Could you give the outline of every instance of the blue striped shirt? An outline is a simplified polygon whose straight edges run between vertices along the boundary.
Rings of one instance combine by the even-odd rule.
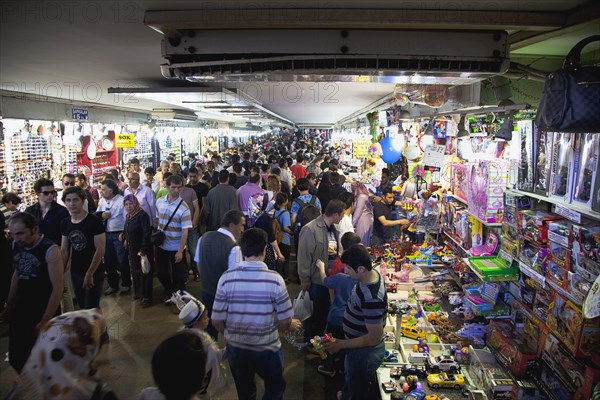
[[[257,351],[269,350],[274,351],[281,347],[278,330],[278,322],[293,317],[292,305],[283,279],[277,272],[269,270],[264,262],[252,261],[241,261],[237,267],[224,272],[219,280],[211,317],[212,319],[225,321],[225,329],[224,336],[228,344],[237,347]]]
[[[183,229],[188,229],[192,228],[192,220],[190,210],[185,201],[184,201],[179,197],[169,203],[168,195],[157,200],[156,207],[157,208],[158,228],[164,232],[166,236],[165,242],[160,246],[163,250],[170,251],[178,251],[180,246],[181,238]],[[169,220],[169,219],[181,201],[183,201],[166,229],[165,226]]]
[[[384,282],[377,270],[378,280],[370,284],[356,283],[348,300],[343,320],[343,329],[346,338],[350,339],[366,335],[368,333],[366,325],[374,325],[380,323],[385,327],[387,311],[387,295]]]

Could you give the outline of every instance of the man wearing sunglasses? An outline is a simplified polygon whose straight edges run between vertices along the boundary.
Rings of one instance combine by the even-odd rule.
[[[75,175],[70,173],[65,173],[67,174],[64,174],[61,180],[62,188],[62,190],[65,190],[76,185],[76,179]],[[62,196],[57,196],[56,198],[56,202],[60,205],[64,207],[66,206],[62,200]],[[88,202],[87,195],[83,205],[83,209],[87,212],[89,212]]]
[[[41,233],[47,238],[56,244],[60,246],[62,238],[60,230],[60,225],[61,221],[69,216],[68,210],[64,207],[60,205],[55,201],[56,191],[52,181],[45,178],[40,178],[34,184],[34,190],[38,198],[38,202],[31,206],[27,207],[25,211],[35,216]]]
[[[62,235],[60,230],[61,222],[65,219],[70,217],[68,210],[63,206],[57,203],[55,199],[57,194],[53,181],[45,178],[40,178],[34,184],[34,190],[37,195],[38,199],[37,203],[27,208],[25,212],[30,213],[36,218],[40,233],[60,247],[62,240]],[[69,270],[64,271],[64,290],[61,304],[62,312],[73,311],[73,297],[74,297]]]

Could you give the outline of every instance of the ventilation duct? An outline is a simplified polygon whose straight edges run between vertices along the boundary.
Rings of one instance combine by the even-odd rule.
[[[165,37],[162,43],[162,54],[168,63],[161,66],[164,77],[199,82],[230,81],[307,81],[368,82],[457,85],[469,83],[504,73],[509,67],[507,33],[503,31],[436,31],[382,30],[286,30],[268,29],[246,30],[186,30],[184,35],[175,40]]]

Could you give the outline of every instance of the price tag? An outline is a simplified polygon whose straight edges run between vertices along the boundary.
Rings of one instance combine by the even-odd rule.
[[[556,204],[555,207],[555,213],[560,215],[575,223],[581,223],[581,213],[572,210],[562,205]]]
[[[541,285],[541,286],[545,286],[545,278],[534,270],[529,267],[529,266],[522,262],[519,262],[519,267],[521,271],[532,279],[537,283]]]
[[[76,107],[72,107],[72,119],[76,121],[88,121],[89,117],[88,111],[86,108]]]
[[[117,148],[134,148],[135,146],[135,139],[133,134],[117,134],[115,137],[115,143]]]
[[[444,163],[444,157],[445,145],[428,145],[425,149],[423,157],[423,161],[425,170],[432,171],[441,171],[442,167]]]

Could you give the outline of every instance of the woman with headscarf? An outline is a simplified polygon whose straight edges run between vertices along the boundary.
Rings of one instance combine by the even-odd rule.
[[[101,381],[94,362],[99,353],[102,342],[102,334],[106,329],[106,323],[98,309],[86,309],[63,314],[52,319],[44,326],[19,377],[18,384],[7,399],[12,400],[46,399],[67,400],[86,400],[90,399],[112,400],[117,398],[114,393],[105,385]]]
[[[152,301],[152,297],[153,275],[151,270],[145,273],[142,270],[142,256],[152,260],[152,246],[150,240],[152,228],[148,214],[142,209],[138,200],[135,195],[130,194],[124,197],[124,206],[126,213],[126,219],[123,232],[124,245],[128,249],[129,261],[132,275],[134,299],[141,299],[141,305],[147,307],[151,305]]]
[[[351,186],[352,191],[355,197],[355,207],[353,213],[352,222],[355,229],[355,233],[361,237],[361,243],[366,246],[370,246],[370,238],[372,233],[374,220],[373,207],[369,200],[369,194],[368,190],[364,184],[359,182],[353,182]]]

